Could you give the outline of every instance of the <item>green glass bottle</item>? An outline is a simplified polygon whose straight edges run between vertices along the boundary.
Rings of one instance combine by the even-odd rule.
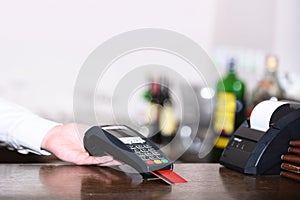
[[[236,73],[235,68],[235,62],[232,58],[228,64],[228,72],[226,76],[221,80],[217,84],[217,102],[214,114],[214,119],[213,128],[215,133],[220,136],[216,138],[215,145],[213,151],[213,161],[218,161],[221,154],[224,149],[228,143],[231,135],[236,129],[245,119],[246,110],[245,107],[245,101],[244,97],[245,93],[245,83],[239,79]]]

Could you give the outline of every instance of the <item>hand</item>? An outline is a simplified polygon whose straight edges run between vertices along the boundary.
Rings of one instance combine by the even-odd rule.
[[[103,166],[118,165],[122,164],[120,162],[115,160],[110,156],[106,156],[98,157],[90,156],[88,152],[85,149],[83,145],[82,138],[80,132],[85,132],[89,127],[81,125],[74,123],[70,123],[68,124],[54,127],[47,133],[43,139],[41,147],[46,150],[54,154],[58,158],[64,161],[71,162],[80,165],[98,165]]]

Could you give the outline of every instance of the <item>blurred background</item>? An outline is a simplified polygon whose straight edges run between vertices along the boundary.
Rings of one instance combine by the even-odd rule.
[[[26,1],[16,0],[8,1],[0,0],[0,93],[1,97],[26,107],[46,118],[64,123],[73,121],[73,92],[77,76],[82,65],[92,51],[102,43],[114,36],[124,32],[142,28],[158,28],[171,30],[183,34],[198,43],[206,52],[211,59],[219,73],[206,78],[215,80],[215,85],[211,88],[204,88],[211,91],[208,96],[203,89],[202,82],[195,77],[191,79],[199,101],[200,107],[213,102],[217,104],[216,96],[219,91],[216,84],[220,81],[226,85],[222,78],[227,76],[234,64],[234,72],[245,86],[242,99],[245,109],[244,120],[255,103],[254,98],[259,99],[263,97],[254,97],[254,92],[268,84],[261,80],[268,79],[275,74],[278,93],[271,92],[271,96],[298,101],[300,101],[300,40],[299,36],[300,2],[296,0],[254,0],[250,1],[228,0],[200,0],[181,1],[177,0],[153,1],[145,1],[135,0],[119,1],[115,0],[105,1],[92,0],[86,1],[46,1],[30,0]],[[212,161],[198,155],[201,144],[201,132],[189,151],[180,160],[190,162],[208,162]],[[98,98],[101,104],[102,116],[111,116],[111,109],[106,109],[110,104],[110,99],[113,94],[113,86],[107,83]],[[202,115],[209,118],[201,117],[200,130],[206,130],[214,121],[215,108],[206,110],[201,108]],[[172,99],[175,109],[177,101],[184,101],[183,105],[191,105],[185,109],[185,118],[193,122],[193,105],[188,104],[188,99]],[[177,81],[171,80],[168,84],[184,96],[184,89],[177,85],[171,85]],[[140,114],[140,109],[147,104],[142,103],[132,107],[130,112]],[[174,62],[172,67],[179,70],[184,67],[179,62]],[[147,88],[144,92],[144,101],[152,103],[147,97]],[[153,74],[143,74],[140,78],[148,79]],[[276,55],[270,60],[266,61],[267,55]],[[111,117],[106,117],[104,123],[112,121]],[[186,126],[182,126],[183,134],[187,132]],[[177,121],[181,120],[180,116],[175,116]],[[157,82],[157,77],[150,81]],[[86,94],[82,91],[83,100]],[[230,62],[231,57],[235,60]],[[203,71],[207,70],[204,65]],[[151,85],[149,90],[151,94]]]

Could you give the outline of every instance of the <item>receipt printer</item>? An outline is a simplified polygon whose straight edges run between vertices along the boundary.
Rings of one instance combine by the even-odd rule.
[[[242,173],[256,175],[262,174],[275,175],[280,173],[281,157],[284,154],[288,154],[289,140],[300,140],[300,103],[284,101],[278,101],[268,100],[260,103],[254,108],[249,119],[246,120],[233,134],[228,144],[221,155],[220,162],[224,166],[238,171]]]

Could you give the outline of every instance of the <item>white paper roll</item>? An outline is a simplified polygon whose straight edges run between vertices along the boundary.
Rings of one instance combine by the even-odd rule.
[[[254,108],[251,114],[250,119],[250,125],[252,129],[261,130],[259,131],[264,131],[264,132],[268,130],[270,125],[270,122],[272,115],[276,109],[283,105],[289,103],[287,102],[278,101],[272,100],[267,100],[260,103],[256,106]]]

